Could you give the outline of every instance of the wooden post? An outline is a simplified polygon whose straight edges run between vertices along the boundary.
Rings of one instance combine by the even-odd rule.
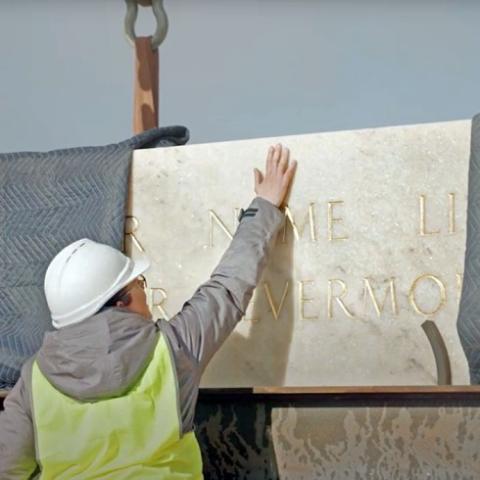
[[[158,116],[159,86],[159,58],[158,49],[152,50],[151,37],[137,37],[135,40],[135,63],[134,98],[133,127],[134,133],[138,134],[146,130],[157,127],[159,123]]]

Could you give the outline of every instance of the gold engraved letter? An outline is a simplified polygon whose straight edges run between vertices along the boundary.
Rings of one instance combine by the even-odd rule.
[[[139,223],[138,219],[134,216],[126,216],[125,221],[125,235],[131,238],[132,242],[135,246],[141,253],[145,253],[145,250],[135,234],[139,227]]]
[[[283,293],[278,308],[276,306],[269,286],[267,282],[264,282],[265,293],[273,315],[276,321],[278,319],[282,310],[288,291],[289,285],[289,281],[286,281]]]
[[[448,228],[449,234],[454,234],[456,231],[456,220],[455,215],[456,217],[455,193],[449,193],[448,198],[449,196],[449,230]]]
[[[461,298],[462,289],[463,281],[463,274],[457,273],[456,276],[457,297],[457,299],[458,303],[459,302]]]
[[[342,205],[345,203],[340,200],[337,201],[329,201],[328,204],[327,218],[328,232],[328,240],[331,241],[341,240],[345,240],[349,238],[348,236],[335,236],[333,229],[335,223],[342,223],[342,217],[334,217],[333,209],[335,205]]]
[[[214,246],[213,239],[213,234],[214,224],[216,223],[229,239],[232,240],[233,236],[226,226],[218,216],[213,210],[209,210],[210,222],[209,246],[212,247]]]
[[[346,283],[339,279],[328,279],[328,318],[333,319],[333,299],[335,299],[338,304],[346,315],[350,318],[354,318],[354,315],[347,307],[341,299],[347,292],[347,288]],[[340,295],[334,295],[332,286],[334,282],[340,284],[342,288],[342,291]]]
[[[289,222],[292,227],[295,239],[298,241],[303,234],[307,221],[309,224],[310,238],[313,243],[317,240],[316,232],[315,217],[315,204],[310,202],[308,210],[308,219],[306,217],[302,225],[297,225],[291,212],[290,208],[287,205],[285,208],[285,220],[282,237],[282,243],[286,243],[286,235],[287,225]]]
[[[425,274],[417,278],[416,278],[411,287],[409,293],[409,300],[414,309],[418,314],[427,316],[431,316],[437,313],[446,303],[447,298],[446,295],[446,289],[444,284],[438,277],[431,274]],[[440,295],[440,299],[438,304],[436,308],[431,311],[426,311],[421,309],[418,305],[415,294],[415,290],[420,282],[427,279],[433,281],[437,285],[439,289]]]
[[[148,302],[153,314],[153,311],[156,307],[159,311],[163,318],[168,320],[170,317],[166,311],[163,307],[163,305],[167,298],[167,292],[162,288],[148,288],[147,290],[149,294],[147,297],[150,301]],[[160,297],[160,301],[155,295],[157,292],[161,298]]]
[[[367,294],[369,295],[372,301],[373,305],[378,317],[380,317],[385,307],[387,300],[389,290],[392,307],[392,311],[394,315],[398,315],[398,308],[397,306],[396,295],[395,278],[393,277],[389,279],[389,285],[387,288],[384,299],[380,306],[372,289],[369,278],[364,278],[364,304],[366,309]]]
[[[305,297],[305,293],[304,289],[307,284],[312,284],[315,282],[310,280],[307,280],[303,281],[298,281],[299,289],[300,314],[301,319],[317,319],[318,315],[311,316],[307,316],[305,313],[304,308],[306,303],[309,302],[313,302],[314,300],[313,298],[309,298]]]
[[[420,236],[427,236],[434,235],[440,233],[440,230],[431,231],[427,231],[426,222],[427,224],[426,215],[426,195],[423,194],[419,196],[420,218]]]

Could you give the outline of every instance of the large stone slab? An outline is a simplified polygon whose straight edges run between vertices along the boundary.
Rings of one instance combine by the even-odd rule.
[[[427,318],[436,324],[447,347],[455,384],[468,383],[467,365],[456,330],[465,248],[470,121],[454,122],[271,138],[136,151],[133,163],[127,245],[133,256],[146,253],[154,263],[148,274],[149,296],[156,316],[172,316],[210,274],[229,243],[237,224],[238,209],[247,206],[253,197],[253,167],[263,168],[267,146],[280,141],[289,146],[299,165],[286,216],[285,226],[278,238],[274,253],[245,317],[211,363],[204,377],[204,386],[295,385],[432,384],[437,382],[436,366],[431,346],[421,326]]]

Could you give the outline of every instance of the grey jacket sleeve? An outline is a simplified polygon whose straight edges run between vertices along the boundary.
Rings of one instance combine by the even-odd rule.
[[[235,327],[244,314],[256,286],[267,262],[267,258],[284,218],[283,214],[276,206],[257,196],[243,215],[232,242],[208,281],[199,287],[191,299],[185,303],[181,311],[168,322],[196,361],[201,374],[212,357]]]
[[[28,361],[22,369],[22,375],[12,390],[4,401],[4,411],[0,413],[0,478],[3,480],[12,480],[29,479],[36,471],[38,467],[36,461],[34,438],[34,434],[28,390],[26,387],[28,381],[26,377],[30,377],[32,361]]]

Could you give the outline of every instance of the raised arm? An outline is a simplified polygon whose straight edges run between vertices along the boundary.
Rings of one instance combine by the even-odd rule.
[[[191,299],[185,303],[182,310],[168,322],[199,364],[202,373],[209,361],[235,327],[244,314],[256,286],[266,265],[268,256],[284,217],[280,209],[286,198],[296,167],[296,161],[289,162],[289,149],[279,144],[270,148],[267,155],[265,174],[258,170],[254,170],[256,197],[244,212],[232,242],[208,281],[199,287]]]

